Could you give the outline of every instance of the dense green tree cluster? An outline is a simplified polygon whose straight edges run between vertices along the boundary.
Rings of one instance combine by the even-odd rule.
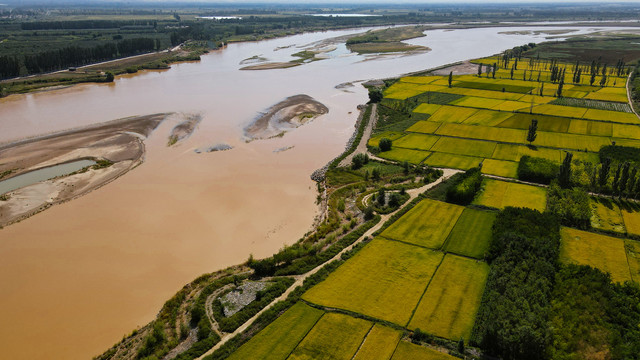
[[[111,59],[117,57],[122,57],[155,50],[158,45],[157,40],[150,38],[135,38],[133,39],[126,39],[116,43],[108,43],[88,48],[76,46],[70,46],[60,49],[41,52],[37,54],[24,56],[24,64],[27,70],[31,74],[62,69],[72,66],[79,66],[103,60]]]
[[[560,239],[559,224],[555,216],[549,213],[543,214],[535,210],[509,207],[500,212],[494,224],[492,240],[488,257],[491,268],[474,329],[473,342],[491,355],[498,356],[506,360],[526,360],[545,359],[548,346],[551,340],[550,317],[551,298],[558,260]]]
[[[109,29],[134,26],[139,27],[154,27],[158,22],[154,20],[134,19],[136,20],[93,20],[80,20],[58,21],[40,21],[22,22],[21,25],[22,30],[54,30],[73,29],[77,30],[82,29]]]
[[[566,265],[557,274],[551,311],[552,315],[551,320],[553,332],[552,343],[549,348],[549,359],[640,359],[640,288],[637,284],[629,282],[623,285],[612,283],[610,276],[588,266]]]
[[[547,159],[532,157],[525,155],[520,160],[517,171],[517,175],[520,180],[544,184],[550,184],[552,180],[558,176],[559,170],[559,165],[552,161]]]
[[[582,189],[578,188],[568,189],[563,189],[555,182],[548,188],[547,210],[556,216],[563,225],[587,230],[590,226],[591,211],[589,195]]]
[[[456,183],[448,188],[446,194],[446,201],[457,204],[464,205],[471,203],[477,193],[480,189],[482,184],[483,179],[479,166],[466,171],[462,176],[456,178]]]

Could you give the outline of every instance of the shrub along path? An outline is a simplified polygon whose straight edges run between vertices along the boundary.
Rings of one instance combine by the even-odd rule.
[[[232,338],[246,330],[259,316],[278,302],[285,300],[294,289],[303,285],[304,280],[317,272],[330,262],[340,259],[341,256],[352,249],[382,227],[387,220],[393,216],[396,212],[401,210],[422,193],[432,188],[448,178],[462,171],[455,169],[444,169],[444,175],[436,181],[419,188],[412,189],[405,191],[411,196],[408,200],[394,212],[386,215],[381,215],[381,221],[370,229],[351,245],[347,247],[330,259],[315,268],[304,274],[297,276],[293,285],[288,288],[284,293],[274,300],[255,315],[239,327],[232,333],[225,334],[217,344],[197,359],[200,360],[209,355],[219,348]]]

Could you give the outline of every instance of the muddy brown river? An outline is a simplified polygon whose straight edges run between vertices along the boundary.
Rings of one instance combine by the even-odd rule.
[[[359,85],[336,89],[337,84],[393,76],[471,58],[487,56],[524,43],[544,41],[544,35],[498,34],[506,29],[489,28],[447,31],[429,30],[426,37],[408,42],[431,47],[431,52],[410,56],[364,57],[348,53],[343,43],[327,44],[327,59],[292,68],[258,71],[241,71],[243,60],[258,56],[274,61],[289,61],[290,55],[321,41],[363,30],[319,32],[260,42],[235,44],[202,57],[202,61],[173,65],[170,70],[118,77],[113,84],[94,84],[0,99],[0,143],[129,116],[166,112],[178,113],[163,123],[146,141],[146,162],[121,178],[78,199],[51,208],[28,219],[0,230],[0,345],[3,359],[87,359],[104,351],[131,330],[152,320],[165,301],[194,277],[244,261],[252,254],[258,258],[269,256],[286,244],[295,243],[311,226],[317,213],[315,185],[308,176],[340,153],[353,130],[357,115],[356,106],[367,101],[366,90]],[[329,112],[279,138],[245,142],[242,130],[262,111],[287,97],[305,93],[329,108]],[[183,119],[179,113],[203,116],[193,136],[171,147],[166,147],[170,130]],[[230,144],[233,150],[195,153],[218,144]],[[579,32],[590,32],[596,29],[582,28]]]

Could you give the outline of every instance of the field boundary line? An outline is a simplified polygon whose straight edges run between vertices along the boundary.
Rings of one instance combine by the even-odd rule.
[[[456,220],[456,222],[451,229],[448,234],[445,240],[441,246],[440,250],[445,253],[447,253],[447,251],[445,250],[450,240],[453,230],[456,226],[460,220],[461,216],[462,218],[462,213],[461,213]],[[463,211],[464,213],[464,208]]]
[[[309,329],[304,335],[292,349],[287,355],[284,359],[288,359],[297,348],[300,344],[308,335],[318,323],[326,314],[326,312],[324,312],[316,321],[313,325],[313,326],[309,328]]]
[[[372,330],[376,324],[377,323],[373,322],[369,330],[365,335],[360,345],[356,351],[351,358],[351,360],[354,360],[357,355],[363,346],[369,335]]]
[[[425,288],[416,305],[412,312],[412,313],[405,327],[405,328],[409,329],[409,325],[415,315],[416,311],[425,295],[432,281],[444,260],[447,254],[445,253],[444,252],[441,260],[433,274],[429,280]]]
[[[425,246],[407,242],[402,240],[399,240],[387,237],[380,235],[376,236],[379,237],[380,237],[384,240],[396,242],[411,246],[413,246],[437,252],[445,252],[438,249],[430,248]]]

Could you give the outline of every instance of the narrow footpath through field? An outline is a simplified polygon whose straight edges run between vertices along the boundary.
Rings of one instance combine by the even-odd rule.
[[[389,218],[409,204],[422,193],[432,188],[452,176],[462,171],[453,169],[443,169],[443,176],[434,182],[418,188],[412,189],[405,191],[411,196],[404,204],[395,211],[386,215],[381,215],[381,221],[370,229],[352,244],[344,249],[329,260],[306,273],[297,277],[295,283],[286,290],[282,295],[275,299],[264,308],[238,328],[233,333],[225,334],[216,345],[198,358],[200,360],[214,352],[232,338],[246,330],[259,316],[278,302],[285,300],[293,290],[302,285],[305,279],[316,273],[327,264],[333,261],[340,259],[343,254],[351,250],[366,238],[371,237],[373,233],[380,229]],[[368,136],[363,136],[363,139],[368,139]],[[376,111],[374,107],[372,114]]]

